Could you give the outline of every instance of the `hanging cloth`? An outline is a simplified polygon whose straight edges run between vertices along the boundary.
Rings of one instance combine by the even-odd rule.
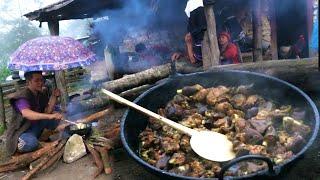
[[[203,4],[203,0],[189,0],[187,3],[185,10],[185,12],[188,18],[190,18],[190,13],[196,9],[200,7],[201,7],[205,6]]]

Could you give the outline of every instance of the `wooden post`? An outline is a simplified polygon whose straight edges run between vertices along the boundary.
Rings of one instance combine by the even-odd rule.
[[[310,45],[310,43],[312,39],[313,23],[313,8],[314,0],[309,0],[304,2],[306,2],[306,14],[307,30],[307,39],[308,45],[307,43],[308,51],[308,57],[312,57],[313,55],[314,54]]]
[[[277,28],[276,17],[275,4],[275,0],[270,0],[269,3],[269,15],[270,19],[271,35],[271,48],[272,60],[278,60],[278,52],[277,35]]]
[[[20,90],[20,86],[18,81],[14,81],[14,88],[16,92]]]
[[[261,9],[261,0],[252,0],[254,5],[253,7],[252,16],[253,34],[253,61],[256,62],[263,61],[262,52],[262,28]]]
[[[48,21],[48,26],[50,33],[50,35],[54,36],[58,36],[59,34],[59,21],[55,19],[54,20]]]
[[[219,65],[219,53],[220,55],[217,38],[216,27],[215,17],[213,9],[213,5],[207,5],[204,7],[207,24],[207,30],[204,36],[204,39],[202,43],[203,68],[206,70],[213,66]]]
[[[68,98],[67,85],[65,80],[64,71],[57,71],[59,72],[55,72],[55,76],[56,86],[61,92],[61,96],[60,98],[61,108],[63,112],[64,110],[65,112],[68,101]],[[48,25],[50,32],[51,35],[54,36],[58,36],[59,34],[59,21],[55,19],[54,20],[48,21]]]
[[[68,94],[66,84],[64,73],[64,71],[56,71],[55,74],[56,85],[59,90],[60,88],[61,94],[60,100],[61,106],[61,108],[64,113],[66,111],[66,107],[68,102]]]
[[[2,131],[4,130],[6,126],[5,115],[4,99],[3,98],[4,94],[3,96],[3,90],[1,86],[0,87],[0,136],[3,132]]]

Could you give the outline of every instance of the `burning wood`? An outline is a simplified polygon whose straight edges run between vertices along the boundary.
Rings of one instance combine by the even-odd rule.
[[[110,108],[107,108],[107,109],[100,111],[84,118],[76,121],[78,123],[85,123],[83,124],[89,123],[93,121],[103,117],[110,112]]]

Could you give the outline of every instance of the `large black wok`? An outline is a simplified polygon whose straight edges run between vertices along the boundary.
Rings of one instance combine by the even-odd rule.
[[[223,71],[219,72],[212,72],[198,73],[186,75],[179,75],[169,78],[165,81],[144,93],[135,100],[136,103],[157,113],[157,109],[166,105],[169,100],[171,100],[176,93],[176,90],[188,85],[200,84],[206,87],[210,87],[219,85],[234,86],[254,84],[253,89],[257,94],[261,95],[266,99],[270,99],[283,104],[289,104],[295,107],[300,107],[305,109],[307,116],[305,119],[305,123],[312,127],[312,131],[307,139],[307,142],[303,148],[295,156],[285,163],[280,165],[275,166],[268,157],[256,156],[246,156],[233,160],[225,165],[225,167],[221,169],[220,177],[223,177],[224,171],[228,169],[232,164],[249,159],[260,159],[265,161],[268,163],[269,169],[264,170],[245,176],[234,178],[237,179],[246,178],[256,176],[264,176],[277,175],[283,167],[291,163],[305,152],[311,145],[315,139],[318,132],[319,124],[319,114],[315,105],[312,101],[306,94],[296,87],[286,82],[273,77],[268,76],[256,73],[239,71]],[[138,134],[146,128],[148,121],[148,117],[134,110],[128,109],[123,117],[121,124],[121,139],[123,144],[129,155],[135,159],[140,164],[148,170],[164,178],[183,179],[199,179],[196,178],[181,176],[160,170],[148,164],[139,157],[138,151],[139,141]]]

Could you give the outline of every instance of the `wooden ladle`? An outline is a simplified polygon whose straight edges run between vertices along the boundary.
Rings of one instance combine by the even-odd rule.
[[[191,148],[200,156],[206,159],[213,161],[221,162],[228,161],[235,158],[235,154],[233,151],[233,146],[231,142],[227,138],[225,135],[216,132],[210,131],[198,131],[184,126],[171,120],[161,116],[132,102],[129,101],[107,90],[103,89],[101,91],[112,99],[122,104],[126,105],[139,111],[149,116],[154,118],[171,127],[181,132],[190,136],[191,137],[190,142]]]

